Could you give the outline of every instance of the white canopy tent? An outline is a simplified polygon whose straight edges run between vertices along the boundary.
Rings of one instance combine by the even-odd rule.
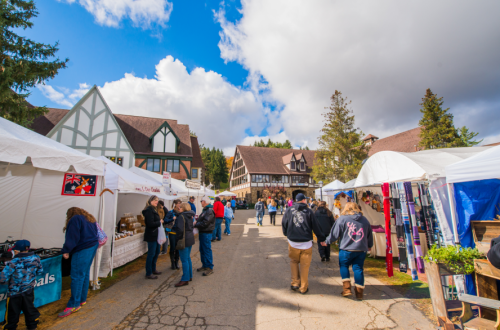
[[[30,241],[33,247],[63,247],[65,236],[62,230],[65,224],[67,210],[71,207],[80,207],[92,214],[102,223],[99,194],[102,190],[105,164],[102,160],[96,159],[11,122],[1,117],[0,120],[0,242],[9,239],[26,239]],[[96,196],[68,196],[61,193],[65,179],[65,172],[97,175]]]
[[[234,197],[238,196],[236,194],[229,191],[225,191],[215,196],[222,197]]]
[[[319,199],[321,196],[321,189],[322,191],[322,195],[325,196],[332,195],[332,193],[331,192],[336,190],[340,188],[340,187],[344,185],[344,183],[338,180],[333,181],[321,188],[316,189],[315,191],[315,195],[316,199]]]
[[[445,167],[446,175],[446,183],[466,182],[489,179],[496,178],[500,178],[500,145],[485,150],[471,157],[448,166]]]

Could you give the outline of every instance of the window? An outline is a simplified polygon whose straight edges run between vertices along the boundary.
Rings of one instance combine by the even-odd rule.
[[[147,158],[147,170],[149,171],[156,172],[160,172],[160,163],[161,163],[160,159]]]
[[[106,156],[106,158],[107,158],[113,162],[121,166],[123,166],[123,157]]]
[[[198,178],[198,169],[192,169],[191,172],[192,172],[191,177],[194,178]]]
[[[252,181],[251,182],[255,183],[256,181],[256,175],[252,175],[252,180],[251,178]]]
[[[295,165],[295,161],[291,161],[290,164],[290,166],[291,170],[295,170],[296,169]]]
[[[308,181],[308,177],[306,176],[292,176],[291,178],[291,182],[294,183],[307,183]]]
[[[180,172],[180,167],[179,169],[180,163],[180,161],[178,160],[172,159],[174,160],[171,159],[167,160],[167,172],[172,172],[176,173]]]
[[[300,170],[303,171],[305,170],[305,162],[302,160],[300,163]]]
[[[284,183],[288,183],[288,176],[284,176],[286,175],[282,176],[282,182]]]

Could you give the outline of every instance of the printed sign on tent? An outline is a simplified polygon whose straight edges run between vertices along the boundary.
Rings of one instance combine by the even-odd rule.
[[[171,173],[169,172],[163,172],[162,185],[163,183],[165,194],[170,195],[171,191]]]
[[[72,173],[65,173],[64,178],[62,189],[62,195],[69,196],[96,196],[97,175],[91,175]]]

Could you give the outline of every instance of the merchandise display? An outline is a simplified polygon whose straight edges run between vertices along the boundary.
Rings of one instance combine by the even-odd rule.
[[[422,251],[420,245],[420,241],[417,223],[416,219],[414,201],[413,199],[412,186],[411,182],[404,182],[404,186],[408,203],[409,213],[412,227],[412,231],[415,249],[415,255],[417,263],[417,268],[419,273],[424,273],[424,266],[422,257]]]

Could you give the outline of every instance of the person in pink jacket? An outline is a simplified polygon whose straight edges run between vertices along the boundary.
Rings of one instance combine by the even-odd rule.
[[[290,198],[289,197],[288,203],[288,207],[292,207],[293,205],[293,200]]]

